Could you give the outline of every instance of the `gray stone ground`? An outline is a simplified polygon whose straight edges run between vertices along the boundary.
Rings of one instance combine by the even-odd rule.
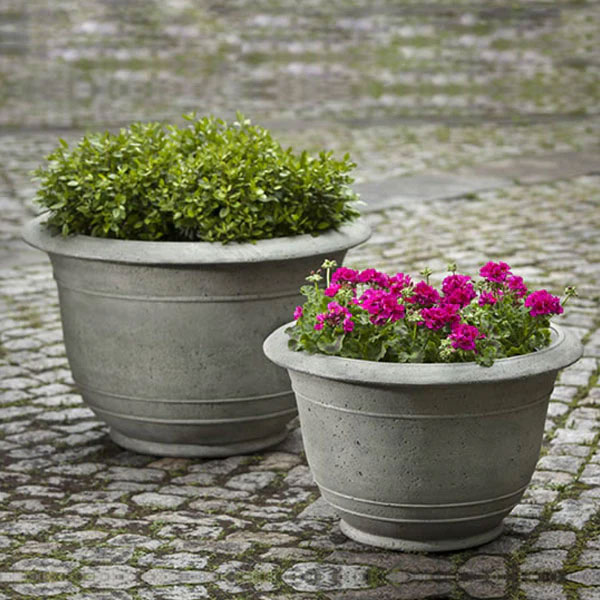
[[[594,37],[600,2],[493,2],[449,1],[307,2],[303,12],[286,0],[205,4],[186,0],[147,2],[0,0],[0,589],[0,598],[77,600],[296,599],[432,599],[591,600],[600,598],[600,386],[597,378],[600,355],[600,246],[599,49]],[[35,211],[32,203],[35,187],[28,175],[61,136],[74,141],[87,126],[114,126],[133,118],[176,118],[184,109],[231,114],[238,106],[258,121],[270,123],[287,144],[352,152],[374,237],[348,255],[347,265],[416,272],[427,264],[440,272],[451,259],[467,272],[489,259],[506,260],[531,283],[559,293],[566,284],[578,285],[579,294],[561,321],[576,330],[585,344],[585,358],[562,373],[552,397],[542,454],[531,486],[498,540],[474,550],[436,555],[392,553],[364,547],[345,538],[311,480],[297,425],[282,444],[260,455],[208,461],[155,458],[133,454],[115,446],[74,389],[64,351],[55,288],[46,258],[19,242],[19,228]]]
[[[563,372],[552,397],[542,457],[528,493],[506,522],[506,533],[498,540],[474,550],[440,555],[406,554],[374,550],[349,541],[341,534],[334,515],[319,497],[304,458],[300,430],[294,427],[286,441],[261,455],[209,461],[153,458],[122,451],[108,439],[106,428],[83,404],[73,385],[63,347],[55,288],[50,269],[41,255],[13,252],[13,265],[0,272],[1,339],[0,482],[0,599],[25,597],[82,599],[293,598],[365,599],[370,598],[522,598],[545,600],[600,598],[600,460],[598,424],[600,391],[597,381],[600,335],[598,327],[599,277],[600,175],[581,175],[566,180],[530,185],[507,185],[488,191],[432,200],[398,199],[383,182],[381,196],[394,207],[368,213],[375,232],[371,241],[350,254],[347,264],[414,271],[425,265],[441,269],[453,258],[465,272],[489,258],[504,258],[529,280],[558,292],[565,283],[578,284],[580,294],[562,321],[577,330],[585,343],[585,359]],[[26,215],[10,186],[3,186],[0,193],[6,211],[18,221]],[[2,232],[12,242],[19,229],[8,222]],[[422,188],[438,179],[421,174]]]

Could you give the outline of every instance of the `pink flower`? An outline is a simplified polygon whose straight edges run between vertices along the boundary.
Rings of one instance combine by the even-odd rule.
[[[294,319],[297,320],[303,315],[303,310],[302,306],[296,306],[293,316]]]
[[[389,278],[389,288],[392,293],[399,294],[405,288],[412,284],[412,280],[410,276],[406,274],[402,273],[397,273],[397,274]]]
[[[479,271],[480,276],[491,282],[503,283],[511,273],[510,272],[510,266],[504,262],[495,263],[490,261],[483,266]]]
[[[339,284],[332,283],[329,287],[324,290],[324,295],[330,297],[334,297],[342,286]]]
[[[500,290],[496,296],[494,293],[488,292],[482,292],[479,298],[478,302],[480,306],[489,305],[493,305],[497,303],[502,294]]]
[[[461,288],[471,283],[471,279],[469,276],[457,274],[453,274],[448,276],[443,280],[442,285],[442,290],[444,294],[448,294],[458,288]]]
[[[347,282],[355,285],[358,281],[358,271],[344,267],[340,267],[333,272],[331,279],[332,283],[341,282]]]
[[[424,280],[415,285],[413,291],[413,295],[406,299],[411,303],[417,304],[423,307],[430,307],[440,302],[440,297],[438,292],[432,286],[428,285]]]
[[[345,307],[336,302],[331,302],[327,304],[328,312],[326,313],[321,313],[316,316],[316,322],[314,326],[314,330],[322,330],[325,324],[335,327],[345,321],[350,319],[352,315],[350,311]],[[352,324],[353,329],[354,324]]]
[[[358,276],[358,282],[363,283],[367,283],[377,285],[383,288],[389,287],[390,281],[390,277],[386,274],[378,271],[372,268],[361,271]]]
[[[377,289],[369,288],[363,293],[359,299],[359,305],[371,315],[370,319],[373,324],[382,325],[388,322],[394,322],[403,318],[405,314],[405,306],[399,303],[399,297],[392,293]]]
[[[460,320],[458,313],[460,309],[460,306],[456,304],[445,304],[441,306],[426,308],[421,311],[421,314],[424,320],[420,323],[425,325],[428,329],[437,330],[448,324],[453,325],[457,324]]]
[[[449,336],[453,348],[470,351],[471,350],[476,351],[476,340],[486,337],[474,326],[463,323],[460,323],[454,327],[452,332]]]
[[[328,303],[327,307],[330,313],[333,314],[339,315],[344,314],[350,314],[347,308],[339,304],[338,302],[333,301]]]
[[[477,295],[471,281],[471,277],[457,274],[453,274],[444,278],[442,285],[442,291],[444,294],[443,303],[457,304],[461,307],[467,306]]]
[[[550,294],[544,289],[532,293],[527,297],[524,304],[526,308],[530,308],[529,314],[534,317],[539,315],[562,314],[564,310],[560,303],[560,299],[557,297]]]
[[[353,321],[352,321],[350,317],[347,317],[343,322],[343,328],[344,332],[349,333],[353,331],[355,325]]]
[[[524,285],[523,278],[519,276],[511,276],[506,282],[509,289],[514,293],[517,298],[522,298],[526,295],[528,290],[526,286]]]

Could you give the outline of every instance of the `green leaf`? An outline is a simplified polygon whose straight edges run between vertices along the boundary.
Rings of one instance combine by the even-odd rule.
[[[65,140],[59,140],[59,147],[48,156],[48,165],[34,172],[40,183],[36,201],[51,212],[51,222],[60,229],[66,223],[69,233],[133,239],[198,240],[227,242],[254,240],[325,231],[356,217],[358,213],[351,205],[356,196],[348,187],[352,179],[346,174],[353,167],[348,157],[338,162],[331,153],[321,153],[317,159],[304,152],[297,156],[289,149],[284,150],[268,133],[239,113],[237,123],[227,124],[218,118],[184,115],[186,126],[164,126],[158,123],[134,123],[115,134],[109,132],[89,134],[70,150]]]
[[[330,341],[326,341],[325,339],[319,339],[317,342],[317,346],[320,351],[329,354],[335,354],[339,353],[343,343],[345,336],[344,334],[338,334],[334,339]]]

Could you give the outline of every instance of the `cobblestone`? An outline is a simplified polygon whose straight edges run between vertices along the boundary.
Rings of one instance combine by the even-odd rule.
[[[341,566],[333,564],[305,562],[294,566],[282,574],[282,580],[296,590],[312,592],[330,590],[368,588],[369,584],[367,579],[368,571],[367,567],[353,566]]]
[[[588,586],[600,586],[600,569],[584,569],[568,575],[567,574],[567,579],[574,582],[581,583]]]
[[[167,508],[176,508],[186,501],[185,498],[167,494],[151,493],[143,493],[131,497],[131,499],[135,504],[146,507]]]
[[[86,591],[85,594],[78,594],[68,597],[68,600],[132,600],[132,596],[124,591],[112,591],[94,592]]]
[[[574,532],[570,531],[556,530],[558,531],[546,531],[541,533],[534,545],[535,547],[547,549],[558,548],[567,548],[573,545],[576,540],[576,536]]]
[[[104,546],[100,546],[96,547],[92,546],[78,549],[73,551],[72,555],[75,559],[86,563],[99,564],[122,564],[126,563],[132,558],[134,550],[129,548],[115,548]],[[82,538],[80,542],[90,542],[94,540]],[[75,539],[65,541],[79,541]]]
[[[502,580],[476,580],[474,581],[467,581],[462,584],[462,588],[471,596],[475,598],[485,599],[490,598],[502,598],[505,596],[506,588],[506,582]]]
[[[583,552],[578,561],[580,565],[600,568],[600,551],[592,550],[587,550]]]
[[[567,556],[567,552],[564,550],[546,550],[530,554],[521,565],[521,571],[524,573],[529,573],[552,572],[561,571]]]
[[[34,559],[26,559],[19,561],[13,565],[13,568],[18,571],[38,571],[54,573],[61,573],[65,574],[70,572],[77,567],[77,563],[70,561],[65,561],[49,558]]]
[[[568,525],[576,528],[581,529],[598,510],[598,502],[591,500],[576,500],[566,499],[557,505],[558,511],[551,518],[551,523],[562,525]]]
[[[176,584],[180,583],[187,584],[206,583],[215,579],[215,574],[210,572],[194,570],[184,570],[164,569],[151,569],[142,575],[142,580],[153,586],[159,586]]]
[[[585,468],[581,475],[580,480],[582,483],[596,485],[600,484],[600,464],[596,463],[589,463]]]
[[[253,472],[241,474],[233,477],[227,481],[226,486],[232,488],[250,492],[255,492],[267,486],[272,483],[276,476],[276,473],[268,471],[264,471],[260,472]]]
[[[147,590],[143,590],[137,594],[141,600],[195,600],[198,598],[203,598],[208,597],[208,593],[206,587],[197,585],[187,585],[185,586],[177,585],[164,588],[154,588]]]
[[[564,471],[572,474],[576,474],[581,466],[584,462],[584,458],[578,458],[570,456],[545,456],[539,461],[538,466],[539,469],[555,471]]]
[[[128,589],[137,585],[137,577],[138,571],[132,567],[119,565],[117,566],[95,566],[92,568],[85,567],[80,570],[81,579],[83,587],[90,588]]]
[[[77,592],[77,588],[70,582],[58,581],[57,582],[45,583],[28,583],[11,586],[18,594],[35,598],[43,598],[56,596],[62,594]]]
[[[527,599],[528,600],[563,600],[567,597],[560,584],[552,583],[536,583],[526,582],[521,585],[521,589]]]

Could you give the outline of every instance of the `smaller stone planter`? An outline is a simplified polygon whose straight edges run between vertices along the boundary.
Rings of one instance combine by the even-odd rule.
[[[532,477],[539,456],[548,404],[558,370],[576,361],[582,352],[580,343],[568,329],[552,326],[552,344],[539,352],[500,360],[488,368],[472,363],[450,364],[404,364],[382,363],[292,351],[288,348],[287,325],[276,330],[265,340],[264,352],[273,362],[288,369],[297,401],[307,459],[323,496],[340,514],[342,531],[356,541],[388,549],[416,551],[445,551],[471,547],[491,540],[501,533],[503,520],[521,498]]]

